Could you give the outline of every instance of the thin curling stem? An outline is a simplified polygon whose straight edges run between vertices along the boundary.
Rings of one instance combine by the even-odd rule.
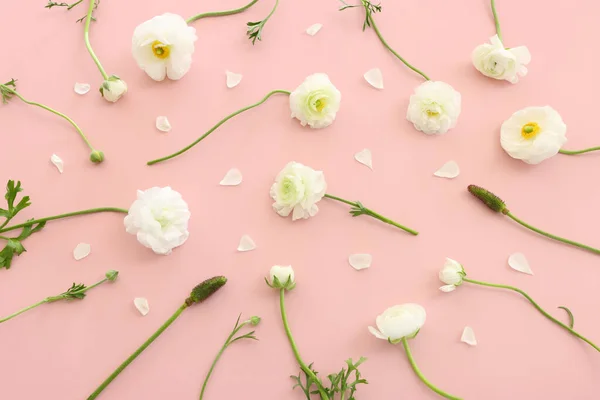
[[[244,6],[236,9],[229,10],[213,12],[201,13],[191,17],[186,20],[188,24],[200,19],[214,17],[226,16],[240,13],[245,11],[251,7],[258,2],[258,0],[254,0]]]
[[[495,4],[495,0],[491,0],[491,7],[494,19],[495,26],[498,37],[503,44],[502,34],[500,25],[497,13]]]
[[[105,80],[108,80],[109,78],[108,74],[106,73],[94,51],[91,45],[89,38],[89,33],[90,25],[95,4],[96,4],[96,0],[90,0],[88,10],[85,21],[84,36],[85,44],[88,51],[94,62]]]
[[[586,153],[600,150],[600,146],[596,147],[593,147],[581,150],[565,150],[563,149],[559,150],[559,153],[566,155],[575,155],[582,154]]]

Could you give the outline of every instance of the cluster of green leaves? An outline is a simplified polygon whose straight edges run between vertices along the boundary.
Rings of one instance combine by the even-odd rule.
[[[247,25],[247,33],[248,37],[252,42],[253,46],[255,44],[256,40],[262,41],[262,30],[264,26],[268,19],[268,18],[265,19],[260,21],[254,22],[248,22]]]
[[[10,100],[14,94],[13,92],[16,88],[16,79],[11,79],[10,81],[3,84],[0,84],[0,94],[2,97],[2,101],[4,104],[8,103],[8,100]]]
[[[21,242],[34,233],[39,231],[45,226],[45,222],[25,225],[18,236],[14,237],[10,237],[0,236],[0,238],[6,240],[7,244],[0,252],[0,269],[3,268],[9,269],[15,255],[18,256],[27,250]],[[22,191],[20,180],[16,184],[12,179],[7,182],[5,198],[7,203],[7,209],[0,208],[0,217],[4,217],[4,221],[0,226],[0,233],[19,212],[31,205],[29,196],[24,196],[15,204],[18,193]]]
[[[318,389],[320,387],[331,400],[335,399],[337,394],[340,400],[356,400],[355,394],[357,390],[357,385],[362,384],[368,384],[367,380],[361,377],[358,367],[368,359],[362,357],[355,363],[350,359],[346,360],[346,365],[339,373],[327,375],[330,383],[329,387],[325,387],[321,382],[316,381],[303,370],[296,376],[291,376],[296,382],[293,388],[300,387],[308,400],[310,400],[312,395],[320,393]],[[309,368],[316,377],[319,373],[313,369],[310,363]],[[304,375],[304,383],[301,376]]]
[[[67,10],[71,10],[73,8],[83,2],[83,0],[79,0],[71,4],[63,2],[56,2],[49,0],[45,7],[46,8],[51,9],[54,7],[66,7]],[[94,11],[96,10],[100,2],[100,0],[95,0]],[[87,13],[86,15],[76,21],[77,22],[82,22],[86,19]],[[93,12],[91,20],[96,22],[96,19],[93,15]]]
[[[56,300],[60,300],[67,299],[65,300],[74,299],[81,299],[85,298],[86,294],[85,292],[87,288],[84,284],[79,284],[73,283],[71,287],[65,292],[55,297]]]
[[[371,27],[371,23],[370,21],[372,14],[383,11],[380,3],[374,4],[367,0],[361,0],[361,4],[352,5],[348,4],[343,0],[339,0],[343,5],[338,10],[341,11],[351,8],[364,7],[366,13],[365,20],[363,24],[363,32],[367,27]]]

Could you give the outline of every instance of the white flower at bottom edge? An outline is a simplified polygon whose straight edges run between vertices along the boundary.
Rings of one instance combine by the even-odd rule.
[[[463,278],[466,274],[462,265],[456,261],[447,257],[445,263],[439,274],[439,279],[444,283],[449,286],[459,286],[463,282]],[[451,291],[455,289],[444,290],[440,288],[443,291]]]
[[[132,53],[139,67],[145,71],[154,81],[162,81],[166,77],[173,80],[177,80],[183,77],[190,69],[195,48],[194,43],[197,39],[195,28],[189,26],[183,17],[175,14],[167,13],[155,17],[141,24],[135,28],[132,41]]]
[[[472,53],[472,61],[475,68],[485,76],[500,80],[506,80],[514,84],[519,81],[519,77],[524,77],[527,73],[526,65],[531,61],[531,54],[526,46],[522,46],[506,49],[497,34],[490,39],[491,44],[488,43],[477,46]]]
[[[303,127],[308,124],[311,128],[324,128],[332,124],[340,107],[341,95],[340,91],[333,85],[326,74],[322,73],[317,73],[307,77],[302,84],[291,93],[290,98],[291,117],[299,119]]]
[[[110,102],[115,102],[120,99],[123,95],[127,93],[128,88],[126,82],[117,77],[113,75],[104,81],[100,89],[101,94],[104,99]]]
[[[146,190],[137,192],[137,198],[131,206],[124,222],[127,232],[136,235],[139,242],[146,247],[152,249],[155,253],[165,255],[171,253],[172,249],[181,245],[189,238],[188,223],[191,215],[188,206],[179,193],[168,187],[161,188],[155,187]]]
[[[456,126],[461,110],[461,95],[453,87],[446,83],[439,81],[426,81],[415,89],[415,93],[411,95],[407,113],[407,119],[414,124],[414,128],[427,134],[443,134]]]
[[[322,171],[316,171],[308,166],[295,162],[289,162],[278,175],[270,190],[270,194],[274,201],[273,208],[279,215],[286,217],[292,212],[292,220],[302,219],[306,219],[317,214],[318,210],[316,203],[322,199],[326,191],[327,185]]]
[[[270,275],[269,285],[274,288],[279,289],[283,288],[287,290],[292,290],[295,286],[295,274],[292,266],[284,266],[274,265],[270,270]]]
[[[399,342],[402,338],[414,338],[426,321],[426,311],[422,306],[412,303],[407,304],[397,305],[389,308],[376,318],[377,329],[371,326],[368,327],[369,332],[379,339],[383,339],[395,344]]]
[[[501,125],[501,146],[512,158],[519,159],[529,164],[537,164],[556,155],[567,140],[566,135],[567,128],[559,113],[549,106],[542,107],[528,107],[516,112]]]

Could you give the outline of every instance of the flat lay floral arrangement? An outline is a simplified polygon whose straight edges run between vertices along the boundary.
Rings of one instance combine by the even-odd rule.
[[[116,399],[213,398],[354,400],[359,399],[595,399],[600,388],[600,326],[597,317],[600,243],[595,232],[600,137],[590,125],[593,100],[597,4],[473,0],[460,4],[426,1],[225,0],[215,3],[144,1],[74,0],[70,3],[46,1],[14,3],[0,30],[6,40],[0,63],[0,118],[3,137],[0,176],[6,187],[0,211],[0,341],[5,344],[0,371],[0,399]],[[583,85],[572,77],[586,77]]]

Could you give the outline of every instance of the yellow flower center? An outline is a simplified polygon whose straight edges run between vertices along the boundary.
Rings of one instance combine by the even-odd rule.
[[[316,110],[319,112],[322,112],[325,107],[326,107],[327,103],[326,99],[318,99],[315,103]]]
[[[170,47],[159,41],[154,41],[151,46],[153,54],[158,58],[160,59],[164,59],[170,56]]]
[[[430,117],[434,117],[439,115],[439,112],[432,110],[426,110],[426,114]]]
[[[537,136],[541,129],[537,123],[535,122],[530,122],[522,126],[521,132],[521,136],[525,139],[533,139]]]

